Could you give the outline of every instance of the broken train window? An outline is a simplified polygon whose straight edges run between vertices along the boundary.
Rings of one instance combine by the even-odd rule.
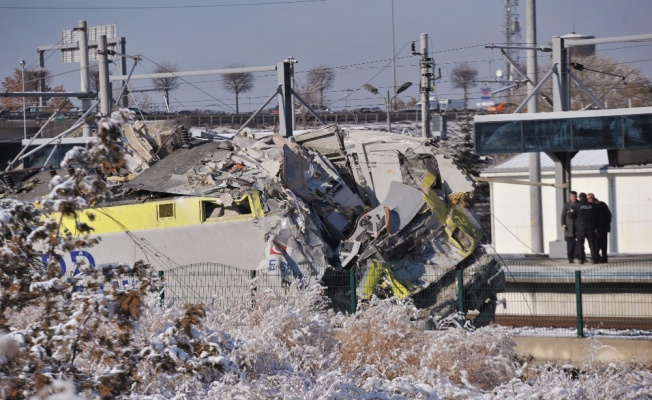
[[[161,204],[158,204],[157,211],[158,215],[158,219],[167,219],[174,218],[174,203],[165,203]]]
[[[205,221],[234,216],[245,215],[251,215],[252,213],[249,196],[245,194],[241,198],[230,200],[228,203],[224,204],[218,201],[202,201],[201,204],[202,220]]]
[[[434,180],[433,189],[441,189],[442,185],[442,181],[441,176],[436,158],[429,154],[416,153],[413,149],[409,148],[404,154],[399,153],[399,157],[403,182],[409,185],[417,187],[421,186],[421,182],[427,173],[434,175],[436,179]]]

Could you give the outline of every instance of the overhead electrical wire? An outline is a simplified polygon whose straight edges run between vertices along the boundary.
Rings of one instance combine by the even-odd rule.
[[[281,1],[272,1],[248,3],[241,2],[225,4],[195,5],[158,6],[116,6],[94,7],[87,7],[83,6],[79,7],[43,6],[0,6],[0,9],[42,10],[60,10],[64,11],[73,10],[143,10],[166,9],[186,9],[209,8],[238,7],[261,6],[288,4],[315,3],[333,1],[331,0],[283,0]]]
[[[388,68],[388,63],[393,60],[391,58],[379,60],[367,61],[358,63],[341,65],[333,68],[342,73],[349,71],[359,71],[361,66],[371,70],[379,70],[366,82],[370,82]],[[192,83],[179,77],[184,83],[205,94],[213,101],[220,103],[226,110],[232,111],[234,107],[217,98],[196,85],[203,83],[218,82],[220,80],[206,80],[199,82]],[[462,50],[482,48],[487,45],[482,44],[478,45],[474,45],[434,51],[430,52],[433,54],[440,54],[451,53]],[[350,89],[345,90],[348,94],[329,103],[329,105],[335,104],[349,97],[360,88],[354,90]],[[445,68],[456,63],[454,60],[437,60],[437,65]],[[611,65],[640,63],[652,61],[652,59],[642,59],[626,62],[620,62],[606,65]],[[469,62],[476,64],[487,62],[495,62],[495,59],[481,58]],[[648,47],[652,45],[646,44],[647,45],[623,46],[609,50],[617,50],[626,49],[634,47]],[[48,76],[55,77],[79,71],[79,68]],[[412,58],[412,55],[400,56],[403,48],[395,58],[397,60],[406,60]],[[399,68],[417,67],[417,62],[399,65]],[[310,73],[308,71],[297,71],[298,75]],[[446,79],[441,79],[439,84],[451,82]],[[156,65],[159,65],[147,57],[146,59]],[[266,96],[256,96],[252,98],[262,98]],[[374,64],[384,63],[382,66],[374,65]],[[545,55],[539,55],[542,59]],[[55,53],[51,52],[48,57]],[[270,73],[265,75],[271,76]]]
[[[229,109],[233,111],[235,109],[204,90],[200,88],[194,84],[188,81],[182,77],[175,75],[175,77],[196,89],[202,93],[203,93],[213,100],[216,101]],[[161,67],[162,66],[147,57],[141,55],[142,58],[145,59],[150,62],[159,67]],[[148,75],[151,75],[151,73],[147,72]],[[175,73],[173,72],[169,72],[173,74]],[[143,67],[142,65],[141,63],[141,67]]]

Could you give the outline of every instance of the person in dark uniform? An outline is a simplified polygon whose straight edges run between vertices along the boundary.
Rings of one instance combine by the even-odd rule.
[[[576,247],[576,234],[574,220],[575,220],[574,209],[577,203],[577,191],[569,191],[569,201],[564,206],[561,215],[561,224],[564,230],[564,234],[567,245],[567,255],[569,263],[573,263],[574,262]]]
[[[584,245],[585,241],[588,241],[590,251],[593,264],[597,264],[599,260],[598,261],[597,247],[595,239],[595,232],[597,228],[597,211],[593,204],[587,201],[587,195],[584,193],[579,193],[579,202],[575,207],[575,221],[574,221],[577,234],[576,252],[575,255],[580,260],[580,264],[584,264],[586,261],[584,254]]]
[[[600,262],[607,263],[608,261],[607,255],[608,235],[610,231],[612,218],[612,214],[608,206],[605,202],[597,200],[593,193],[587,193],[587,201],[594,204],[597,211],[597,223],[596,238],[598,257]]]

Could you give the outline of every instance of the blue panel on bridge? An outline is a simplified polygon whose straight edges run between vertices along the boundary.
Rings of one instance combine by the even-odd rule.
[[[652,107],[582,111],[489,115],[475,116],[475,154],[539,152],[571,152],[596,149],[619,150],[652,148]]]

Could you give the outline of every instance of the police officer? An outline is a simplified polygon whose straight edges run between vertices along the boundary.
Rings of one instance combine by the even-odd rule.
[[[574,262],[576,247],[576,234],[574,220],[575,220],[574,215],[575,210],[574,209],[577,203],[577,191],[569,191],[569,201],[564,206],[561,215],[561,224],[564,230],[564,234],[567,245],[567,255],[569,263],[573,263]]]
[[[576,205],[574,214],[575,216],[575,227],[577,234],[576,252],[575,255],[580,260],[580,264],[584,264],[586,261],[584,254],[584,246],[585,240],[588,241],[590,251],[593,264],[597,264],[599,260],[597,250],[595,234],[597,227],[597,211],[593,204],[587,201],[587,195],[584,193],[579,193],[579,203]]]
[[[608,206],[605,202],[598,200],[593,193],[587,193],[587,201],[593,204],[597,212],[597,221],[596,240],[598,256],[598,260],[604,263],[608,262],[607,254],[608,234],[610,231],[611,222],[612,218],[612,214]]]

